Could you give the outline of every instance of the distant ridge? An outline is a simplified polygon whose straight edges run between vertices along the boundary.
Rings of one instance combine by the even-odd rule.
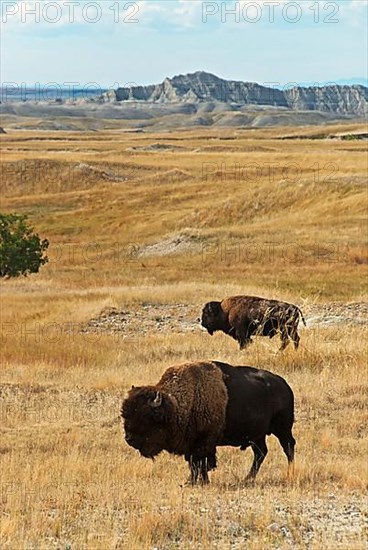
[[[210,73],[199,71],[194,73],[167,78],[161,83],[156,85],[123,87],[113,91],[106,92],[101,99],[107,102],[131,102],[154,103],[182,103],[193,104],[214,102],[234,105],[236,111],[236,106],[252,105],[267,107],[275,107],[298,111],[316,111],[341,115],[353,115],[364,118],[367,114],[368,88],[362,85],[332,85],[317,87],[308,87],[298,86],[284,90],[263,86],[256,83],[227,80],[222,79]]]
[[[32,129],[52,131],[98,131],[105,128],[116,128],[133,131],[157,132],[198,127],[229,128],[259,128],[283,126],[325,125],[340,121],[353,121],[360,122],[367,118],[368,87],[360,85],[297,86],[287,89],[277,89],[250,82],[242,82],[222,79],[212,74],[201,71],[190,74],[174,76],[157,85],[121,87],[115,90],[103,91],[88,97],[52,98],[48,101],[23,101],[11,100],[0,103],[1,126],[7,131],[13,129]]]

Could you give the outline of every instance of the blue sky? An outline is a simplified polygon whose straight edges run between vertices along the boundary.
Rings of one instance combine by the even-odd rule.
[[[229,79],[278,84],[335,81],[356,77],[367,78],[367,20],[368,2],[364,0],[346,0],[322,1],[254,0],[205,2],[200,0],[142,0],[128,3],[122,0],[78,1],[68,0],[38,1],[39,11],[34,1],[1,1],[1,81],[28,84],[56,82],[60,85],[69,82],[80,83],[82,87],[92,81],[104,88],[123,86],[129,83],[144,84],[161,82],[166,76],[204,70]],[[36,9],[36,15],[29,12]]]

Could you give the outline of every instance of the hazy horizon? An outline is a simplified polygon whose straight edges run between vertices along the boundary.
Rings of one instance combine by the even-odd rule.
[[[96,87],[97,82],[83,84],[81,83],[63,83],[51,82],[38,82],[28,86],[25,82],[20,83],[0,82],[0,86],[1,94],[0,101],[39,100],[39,95],[45,95],[47,99],[53,99],[67,95],[71,96],[76,99],[81,96],[92,97],[108,91],[112,88],[104,85]],[[267,87],[280,90],[297,85],[301,87],[319,87],[333,85],[359,85],[368,87],[368,80],[362,77],[340,78],[334,82],[329,81],[319,82],[314,81],[297,83],[284,83],[275,86],[269,82],[263,83],[258,81],[257,84]],[[145,84],[139,82],[137,83],[128,83],[131,85],[143,86],[151,84],[161,84],[158,82],[152,82]],[[179,73],[167,77],[171,79],[184,73]],[[120,86],[116,81],[114,89]],[[208,71],[197,71],[196,72],[203,72],[208,74]],[[219,75],[214,75],[221,79],[223,78]],[[244,79],[242,82],[250,82]],[[235,80],[233,79],[222,79],[225,80]]]

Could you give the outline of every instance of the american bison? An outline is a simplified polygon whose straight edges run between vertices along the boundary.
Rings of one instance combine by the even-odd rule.
[[[290,465],[293,461],[295,441],[292,434],[294,415],[294,397],[291,389],[284,379],[270,372],[246,366],[235,367],[216,361],[187,363],[167,369],[156,386],[132,387],[122,405],[121,411],[127,443],[139,451],[144,457],[153,458],[164,450],[174,454],[184,456],[190,468],[190,483],[195,484],[198,479],[204,484],[208,483],[208,472],[216,467],[216,447],[230,445],[244,450],[250,446],[254,454],[254,459],[247,479],[254,479],[267,453],[266,435],[274,434],[278,438]]]
[[[279,351],[284,350],[289,342],[289,337],[293,342],[296,350],[299,345],[300,338],[297,331],[300,316],[305,326],[306,323],[300,308],[292,304],[276,300],[272,300],[249,296],[235,296],[226,298],[220,302],[214,301],[205,304],[202,313],[201,323],[212,336],[215,331],[221,331],[238,341],[241,349],[245,349],[252,341],[250,336],[255,335],[267,336],[272,339],[279,332],[282,344]]]

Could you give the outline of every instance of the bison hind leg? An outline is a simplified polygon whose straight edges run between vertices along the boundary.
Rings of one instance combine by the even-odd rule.
[[[294,438],[291,433],[279,437],[279,440],[282,447],[287,457],[288,461],[289,464],[293,462],[294,461],[295,451],[295,445],[296,443]]]
[[[289,343],[289,333],[287,327],[283,327],[281,331],[281,346],[279,349],[280,352],[285,350]]]
[[[272,432],[278,439],[288,460],[288,477],[293,469],[293,465],[295,453],[295,446],[296,442],[292,434],[291,426],[280,426],[279,424],[278,428],[272,428]]]
[[[299,346],[300,338],[300,337],[297,331],[297,329],[295,326],[289,331],[289,335],[294,344],[294,348],[297,350]]]
[[[293,342],[294,344],[294,348],[297,350],[299,346],[300,341],[300,337],[296,331],[295,332],[292,337]]]
[[[290,478],[293,476],[294,472],[294,462],[295,450],[294,452],[295,444],[295,440],[292,435],[291,432],[289,435],[284,438],[279,438],[279,440],[287,457],[288,461],[288,466],[287,477]]]

